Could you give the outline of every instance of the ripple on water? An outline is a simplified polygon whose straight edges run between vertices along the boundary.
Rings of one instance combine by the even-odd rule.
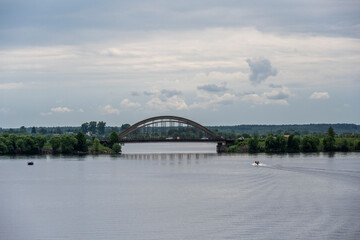
[[[178,239],[360,239],[360,187],[359,183],[360,173],[359,154],[329,158],[325,156],[288,156],[264,155],[170,154],[125,154],[118,159],[106,156],[78,158],[31,158],[37,163],[30,169],[26,164],[26,159],[11,160],[2,158],[0,162],[0,239]],[[254,159],[258,159],[265,166],[252,166]]]

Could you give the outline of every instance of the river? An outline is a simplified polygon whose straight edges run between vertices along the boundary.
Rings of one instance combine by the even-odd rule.
[[[123,147],[124,153],[120,156],[101,155],[97,156],[0,156],[0,239],[9,240],[110,239],[282,239],[360,239],[360,153],[312,154],[257,155],[243,154],[219,155],[215,153],[215,145],[198,145],[194,144],[176,145],[159,144],[151,145],[135,144]],[[260,161],[262,166],[253,166],[254,160]],[[34,166],[28,166],[27,161],[34,161]]]

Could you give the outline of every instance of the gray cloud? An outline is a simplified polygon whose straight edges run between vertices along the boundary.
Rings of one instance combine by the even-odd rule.
[[[268,99],[273,100],[280,100],[289,98],[292,95],[290,91],[287,87],[284,87],[280,89],[274,89],[273,91],[264,93],[263,95]]]
[[[134,90],[131,94],[131,95],[136,97],[141,95],[137,92],[135,91]]]
[[[273,68],[270,61],[266,59],[253,60],[247,59],[246,61],[250,67],[251,73],[249,77],[249,79],[254,85],[261,83],[261,82],[266,80],[268,77],[277,75],[277,69]]]
[[[284,92],[280,91],[281,92],[278,92],[272,95],[267,95],[266,97],[269,99],[277,100],[284,99],[288,98],[290,96],[289,93]]]
[[[282,85],[269,84],[269,87],[272,88],[282,88]]]
[[[144,91],[143,94],[147,96],[152,96],[156,94],[154,92]]]
[[[200,29],[216,27],[245,27],[252,26],[261,31],[271,32],[275,31],[297,33],[319,33],[325,35],[345,35],[359,38],[359,20],[358,15],[360,8],[359,1],[335,1],[324,0],[310,1],[297,0],[291,1],[278,0],[270,1],[266,0],[248,1],[222,1],[208,0],[190,1],[145,1],[141,0],[127,1],[113,1],[109,0],[95,1],[79,0],[75,1],[63,0],[41,1],[14,0],[0,2],[0,43],[8,45],[18,44],[23,45],[41,45],[96,41],[103,38],[112,38],[115,33],[131,30],[144,31],[142,30],[177,29]]]
[[[170,98],[174,96],[182,94],[182,92],[180,91],[174,90],[162,89],[161,92],[161,94],[163,97]]]
[[[210,84],[199,86],[197,88],[198,90],[202,90],[204,91],[217,93],[219,92],[223,92],[229,89],[227,87],[226,89],[226,84],[225,82],[222,86],[218,86],[214,84]]]

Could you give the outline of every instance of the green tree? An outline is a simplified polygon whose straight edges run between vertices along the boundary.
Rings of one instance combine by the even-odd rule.
[[[112,146],[116,143],[119,143],[120,139],[118,134],[116,132],[112,132],[110,135],[109,140],[109,145]]]
[[[5,145],[6,139],[3,137],[1,137],[0,140],[0,154],[6,154],[8,153],[8,149],[6,143]]]
[[[286,150],[287,145],[287,141],[285,137],[282,135],[278,135],[276,138],[277,147],[276,151],[279,152],[284,153]]]
[[[332,126],[331,125],[328,129],[328,135],[333,138],[335,138],[335,134],[336,135],[334,130]]]
[[[62,134],[63,132],[60,127],[56,127],[56,128],[53,132],[58,134]]]
[[[355,150],[360,151],[360,141],[358,141],[355,146]]]
[[[116,127],[112,127],[111,130],[113,132],[119,133],[117,132],[119,132],[119,128],[115,126]]]
[[[277,147],[277,143],[275,137],[271,135],[269,135],[265,140],[265,151],[271,153],[277,152],[276,151]]]
[[[40,134],[44,135],[45,133],[46,135],[47,131],[45,128],[40,128],[39,133],[40,131]]]
[[[22,134],[26,134],[27,132],[25,127],[23,126],[21,126],[20,129],[20,133]]]
[[[36,135],[35,140],[38,146],[39,150],[40,151],[43,147],[47,141],[45,137],[43,136],[37,136]]]
[[[75,151],[84,152],[88,152],[88,148],[87,141],[85,137],[84,133],[80,132],[79,131],[75,137],[77,140],[77,144],[76,144],[74,149]]]
[[[248,144],[249,148],[249,152],[251,153],[255,153],[259,152],[259,149],[258,138],[254,137],[254,138],[249,139]]]
[[[36,128],[34,127],[32,127],[31,134],[36,134]]]
[[[100,147],[101,145],[99,139],[95,138],[93,142],[93,149],[95,153],[99,153],[100,151]]]
[[[296,136],[292,135],[291,134],[288,138],[287,145],[287,152],[293,153],[300,152],[300,138]]]
[[[77,139],[73,136],[69,135],[62,135],[61,138],[61,149],[62,153],[72,153],[74,150],[77,143]]]
[[[52,147],[53,151],[53,153],[57,153],[60,149],[61,145],[61,138],[58,136],[54,136],[52,137],[51,137],[49,141]]]
[[[4,143],[6,144],[8,151],[8,153],[12,154],[16,153],[17,145],[16,147],[16,142],[18,138],[18,136],[14,134],[11,134],[7,136]]]
[[[335,149],[335,144],[336,142],[335,137],[335,133],[331,125],[328,129],[328,131],[327,135],[323,140],[324,151],[334,151]]]
[[[116,153],[121,153],[121,145],[119,143],[115,143],[114,145],[113,143],[112,150]]]
[[[311,136],[305,136],[302,140],[302,151],[305,152],[316,152],[318,151],[318,147],[320,143],[320,141],[317,137]]]
[[[17,147],[17,151],[20,153],[27,154],[34,154],[39,153],[39,149],[37,144],[33,136],[24,136],[26,137],[21,137],[17,139],[16,143]]]
[[[266,138],[265,143],[265,151],[270,153],[274,153],[285,152],[286,150],[286,148],[287,142],[285,137],[281,135],[279,135],[276,137],[270,135]]]
[[[105,127],[106,123],[102,121],[99,121],[97,124],[97,129],[99,134],[104,134],[105,132]]]
[[[90,123],[85,122],[87,123],[83,123],[81,126],[81,130],[83,133],[87,133],[88,132],[89,124]]]
[[[121,129],[121,131],[123,131],[130,127],[131,125],[127,123],[126,124],[122,124]]]
[[[53,149],[51,144],[50,141],[47,141],[44,145],[42,149],[43,153],[53,153]]]
[[[341,142],[341,146],[340,147],[341,151],[345,152],[349,151],[350,147],[349,148],[349,143],[347,139],[343,139]]]
[[[97,125],[96,121],[93,121],[89,122],[88,130],[91,132],[93,133],[91,134],[96,134],[96,129]]]

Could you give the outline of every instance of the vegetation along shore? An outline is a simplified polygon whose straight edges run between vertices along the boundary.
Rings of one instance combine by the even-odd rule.
[[[207,127],[218,135],[228,139],[236,139],[233,145],[226,147],[226,153],[256,153],[260,152],[273,153],[288,153],[309,152],[360,151],[360,126],[353,124],[334,124],[333,126],[329,124],[310,124],[308,125],[245,125],[213,127]],[[84,123],[79,127],[34,127],[26,128],[23,126],[17,129],[0,129],[0,154],[113,154],[120,154],[121,152],[119,133],[130,127],[130,124],[122,124],[121,127],[107,127],[105,122],[97,122],[93,121],[88,123]],[[337,134],[334,129],[338,130]],[[323,130],[327,127],[326,131]]]

